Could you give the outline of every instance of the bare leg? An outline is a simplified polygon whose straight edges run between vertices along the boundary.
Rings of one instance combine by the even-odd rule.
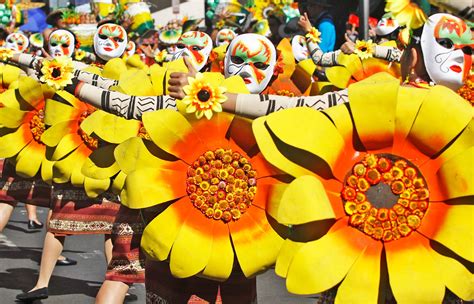
[[[107,264],[107,266],[110,262],[112,258],[112,250],[113,246],[111,238],[111,236],[107,234],[103,236],[105,236],[104,249],[105,256]]]
[[[100,289],[96,297],[95,304],[122,304],[128,291],[129,287],[128,285],[124,283],[119,281],[115,281],[105,280]]]
[[[38,280],[35,286],[31,291],[45,287],[49,286],[48,285],[56,264],[56,262],[62,251],[65,238],[64,236],[59,237],[50,232],[47,232],[45,238],[42,255],[40,267],[40,271]]]
[[[38,220],[37,215],[37,208],[35,205],[25,204],[25,208],[27,212],[28,217],[28,221],[29,220],[33,221],[38,224],[42,223]]]
[[[6,203],[0,202],[0,232],[2,232],[9,220],[14,209],[14,206]]]

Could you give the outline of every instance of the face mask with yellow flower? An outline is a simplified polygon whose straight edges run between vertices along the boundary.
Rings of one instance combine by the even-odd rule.
[[[267,160],[278,168],[297,178],[269,204],[270,214],[282,224],[296,225],[281,250],[275,268],[277,274],[286,278],[286,286],[290,292],[298,294],[315,294],[337,287],[335,302],[354,302],[375,303],[391,292],[398,303],[442,303],[446,288],[464,300],[472,299],[474,292],[470,267],[474,261],[473,238],[474,191],[472,158],[474,160],[472,111],[470,104],[450,90],[441,86],[425,89],[401,87],[398,80],[382,72],[348,87],[349,103],[319,112],[308,108],[298,108],[280,111],[254,121],[253,128],[258,144]],[[301,234],[307,236],[304,242],[293,237]]]

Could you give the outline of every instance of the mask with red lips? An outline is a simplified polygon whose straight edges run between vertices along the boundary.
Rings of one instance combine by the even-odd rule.
[[[20,33],[12,33],[7,36],[7,37],[5,41],[5,47],[12,50],[16,52],[23,52],[27,49],[29,45],[29,41],[28,39],[24,34]]]
[[[212,50],[213,46],[210,36],[203,32],[195,31],[188,31],[181,35],[177,43],[176,50],[173,56],[173,60],[179,59],[183,56],[188,56],[191,60],[195,68],[199,71],[207,64],[209,56]]]
[[[127,38],[127,34],[124,28],[120,25],[112,24],[107,23],[100,26],[94,36],[94,49],[98,57],[104,60],[108,60],[122,56],[122,55],[126,49],[128,41]]]
[[[472,66],[472,49],[474,46],[474,42],[472,38],[470,29],[464,21],[454,16],[447,14],[436,14],[429,17],[424,26],[421,36],[421,46],[423,54],[424,62],[428,74],[433,82],[450,88],[456,90],[462,86],[468,75]]]
[[[224,61],[224,65],[225,77],[240,75],[243,78],[248,89],[253,94],[259,94],[266,88],[272,77],[276,63],[276,49],[269,39],[261,35],[248,33],[237,36],[228,47]]]
[[[305,60],[309,58],[309,53],[305,37],[300,35],[295,35],[292,39],[291,41],[293,54],[297,62],[299,62]]]
[[[75,47],[75,39],[72,33],[66,30],[59,29],[52,32],[49,37],[48,42],[48,46],[50,55],[54,57],[62,56],[66,56],[71,57],[74,51]]]

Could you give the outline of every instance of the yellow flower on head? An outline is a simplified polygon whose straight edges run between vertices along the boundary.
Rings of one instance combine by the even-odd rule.
[[[197,73],[195,78],[189,77],[188,80],[189,84],[183,88],[184,92],[188,95],[181,101],[187,105],[186,110],[187,113],[194,113],[199,120],[204,115],[208,119],[212,118],[213,112],[222,112],[222,108],[221,104],[227,100],[227,97],[223,94],[226,92],[226,88],[221,86],[212,85],[208,74]]]
[[[321,34],[319,30],[313,27],[312,27],[310,31],[306,34],[306,37],[310,39],[312,43],[320,43],[321,41]]]
[[[354,53],[360,58],[363,59],[371,58],[375,52],[375,48],[376,44],[372,42],[371,38],[367,41],[361,40],[356,41]]]
[[[82,50],[78,49],[75,53],[75,59],[79,61],[83,60],[86,54],[86,52]]]
[[[217,25],[215,25],[217,29],[220,29],[224,27],[225,25],[225,20],[221,19],[223,20],[219,20],[216,24]]]
[[[165,61],[166,57],[168,54],[167,50],[166,49],[162,49],[164,50],[159,51],[155,56],[154,58],[157,63],[161,63]]]
[[[53,59],[49,61],[47,60],[43,61],[43,65],[41,71],[43,74],[40,79],[40,81],[44,82],[48,85],[58,90],[63,88],[67,85],[72,83],[73,73],[74,69],[71,57],[64,56],[60,56]]]
[[[9,49],[10,48],[5,48],[1,47],[0,50],[0,61],[6,61],[11,58],[12,58],[13,54],[13,50]]]

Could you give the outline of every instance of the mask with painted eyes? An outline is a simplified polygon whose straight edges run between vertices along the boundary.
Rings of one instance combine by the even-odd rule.
[[[27,49],[29,45],[29,41],[27,37],[24,34],[20,33],[12,33],[7,36],[5,44],[5,47],[10,49],[16,52],[23,52]]]
[[[470,29],[464,21],[457,17],[447,14],[436,14],[429,17],[424,26],[421,36],[421,47],[423,54],[424,63],[431,80],[437,84],[443,85],[455,90],[462,86],[468,75],[472,66],[472,50],[474,46],[474,42],[472,38]]]
[[[305,37],[300,35],[295,35],[292,39],[291,43],[292,45],[292,51],[295,58],[297,62],[308,59],[309,57],[309,53]]]
[[[94,36],[94,49],[98,57],[106,61],[115,58],[119,57],[123,54],[126,49],[128,41],[127,38],[127,34],[125,30],[122,26],[114,24],[102,24],[98,29]]]
[[[242,77],[250,93],[255,94],[259,94],[266,88],[272,77],[276,63],[276,49],[269,39],[261,35],[248,33],[237,36],[228,47],[224,61],[224,69],[226,77],[234,76],[238,75]]]
[[[237,35],[233,30],[229,29],[222,29],[217,33],[216,38],[216,46],[219,46],[225,43],[230,43]]]
[[[136,45],[133,41],[129,41],[127,45],[126,52],[127,56],[129,56],[129,57],[135,54],[136,49]]]
[[[54,57],[65,56],[71,57],[74,51],[75,47],[75,39],[72,33],[67,30],[59,29],[52,32],[49,37],[48,46],[50,55]]]
[[[381,19],[379,20],[375,29],[375,32],[377,36],[384,36],[388,35],[393,32],[399,28],[399,24],[397,20],[389,13],[383,15]]]
[[[178,41],[176,50],[173,56],[173,60],[179,59],[183,56],[188,56],[196,69],[196,70],[200,71],[207,63],[208,59],[213,47],[211,38],[205,33],[197,31],[188,31],[181,35]]]

